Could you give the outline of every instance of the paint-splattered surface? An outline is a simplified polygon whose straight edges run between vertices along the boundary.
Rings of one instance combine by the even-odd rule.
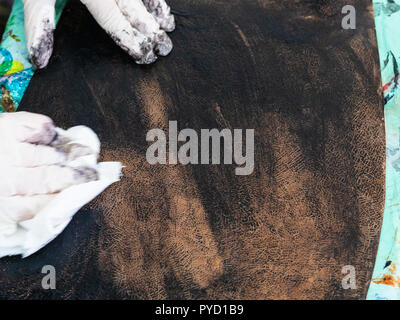
[[[383,91],[385,103],[386,152],[386,191],[385,210],[379,247],[371,284],[367,299],[400,299],[400,275],[397,267],[400,261],[400,252],[399,247],[400,243],[398,231],[399,230],[400,202],[399,194],[400,172],[399,160],[400,154],[400,126],[399,73],[400,51],[399,39],[400,35],[400,2],[374,0],[376,27],[377,31],[382,78]]]
[[[102,160],[120,160],[125,166],[125,177],[77,215],[64,233],[44,249],[24,261],[16,257],[0,260],[0,298],[250,298],[335,299],[365,298],[375,259],[384,204],[385,140],[379,66],[372,12],[368,1],[249,1],[168,0],[177,15],[177,29],[172,35],[175,47],[171,55],[150,66],[138,67],[100,29],[78,1],[70,1],[57,30],[55,52],[49,67],[35,75],[22,102],[21,109],[48,114],[62,127],[83,124],[92,127],[103,141]],[[166,128],[169,120],[178,120],[179,128],[255,128],[255,172],[249,177],[235,177],[233,166],[150,166],[145,159],[147,130],[155,127]],[[355,4],[358,14],[357,30],[341,30],[341,8],[346,4]],[[48,264],[57,268],[57,291],[41,290],[41,267]],[[346,265],[354,265],[357,277],[357,290],[342,290],[342,267]]]
[[[25,35],[24,6],[22,0],[15,0],[3,34],[0,46],[0,112],[15,112],[18,108],[27,87],[34,74],[34,69],[31,63]],[[56,23],[59,18],[66,1],[67,0],[57,0],[55,7],[56,9]]]

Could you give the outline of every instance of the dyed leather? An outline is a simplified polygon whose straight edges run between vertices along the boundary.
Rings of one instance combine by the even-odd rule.
[[[367,1],[313,1],[238,0],[224,1],[192,0],[168,0],[177,15],[177,29],[171,36],[175,46],[171,55],[150,66],[138,66],[112,42],[77,1],[69,1],[57,30],[55,51],[49,67],[34,76],[19,109],[50,115],[59,126],[87,125],[97,132],[103,144],[102,160],[119,160],[126,166],[124,179],[79,212],[65,232],[43,250],[28,259],[10,258],[0,260],[0,298],[123,298],[364,299],[372,273],[378,242],[384,203],[385,140],[379,64],[371,3]],[[255,171],[246,177],[235,176],[233,166],[150,166],[145,159],[147,130],[168,127],[168,120],[177,120],[180,128],[251,128],[255,129]],[[40,288],[42,265],[55,265],[57,272],[57,290],[48,292]],[[357,30],[341,29],[341,7],[352,3],[357,9]],[[347,264],[356,268],[357,290],[342,289],[342,268]]]

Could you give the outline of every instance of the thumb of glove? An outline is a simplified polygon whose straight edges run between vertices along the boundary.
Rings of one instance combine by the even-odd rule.
[[[55,0],[23,0],[24,5],[25,23],[25,30],[28,49],[31,59],[32,64],[39,69],[46,67],[52,54],[53,50],[55,22]]]

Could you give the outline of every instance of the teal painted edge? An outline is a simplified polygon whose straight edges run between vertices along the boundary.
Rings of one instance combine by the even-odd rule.
[[[400,0],[389,1],[385,0],[373,0],[375,25],[377,38],[381,71],[383,92],[385,104],[384,110],[386,139],[386,179],[385,206],[379,245],[373,274],[367,296],[367,300],[400,300],[400,236],[398,232],[400,224],[400,107],[399,74],[400,52]]]
[[[27,48],[24,24],[24,10],[22,0],[15,0],[4,32],[0,46],[0,113],[6,111],[11,112],[16,111],[29,84],[34,74],[34,70],[29,58],[29,53]],[[56,23],[58,23],[67,0],[57,0],[56,5]]]

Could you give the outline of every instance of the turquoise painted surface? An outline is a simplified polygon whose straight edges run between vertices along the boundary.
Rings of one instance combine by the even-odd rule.
[[[379,52],[385,108],[386,150],[386,184],[385,207],[378,252],[371,282],[367,296],[368,300],[385,300],[400,299],[400,236],[399,232],[400,224],[400,93],[399,89],[400,39],[400,0],[389,1],[385,0],[373,0],[375,21]]]
[[[13,7],[4,32],[0,46],[0,113],[5,111],[10,112],[16,111],[28,86],[30,81],[34,74],[34,70],[29,58],[29,54],[26,43],[24,24],[24,13],[22,0],[15,0]],[[56,5],[56,22],[58,22],[67,0],[57,0]]]

